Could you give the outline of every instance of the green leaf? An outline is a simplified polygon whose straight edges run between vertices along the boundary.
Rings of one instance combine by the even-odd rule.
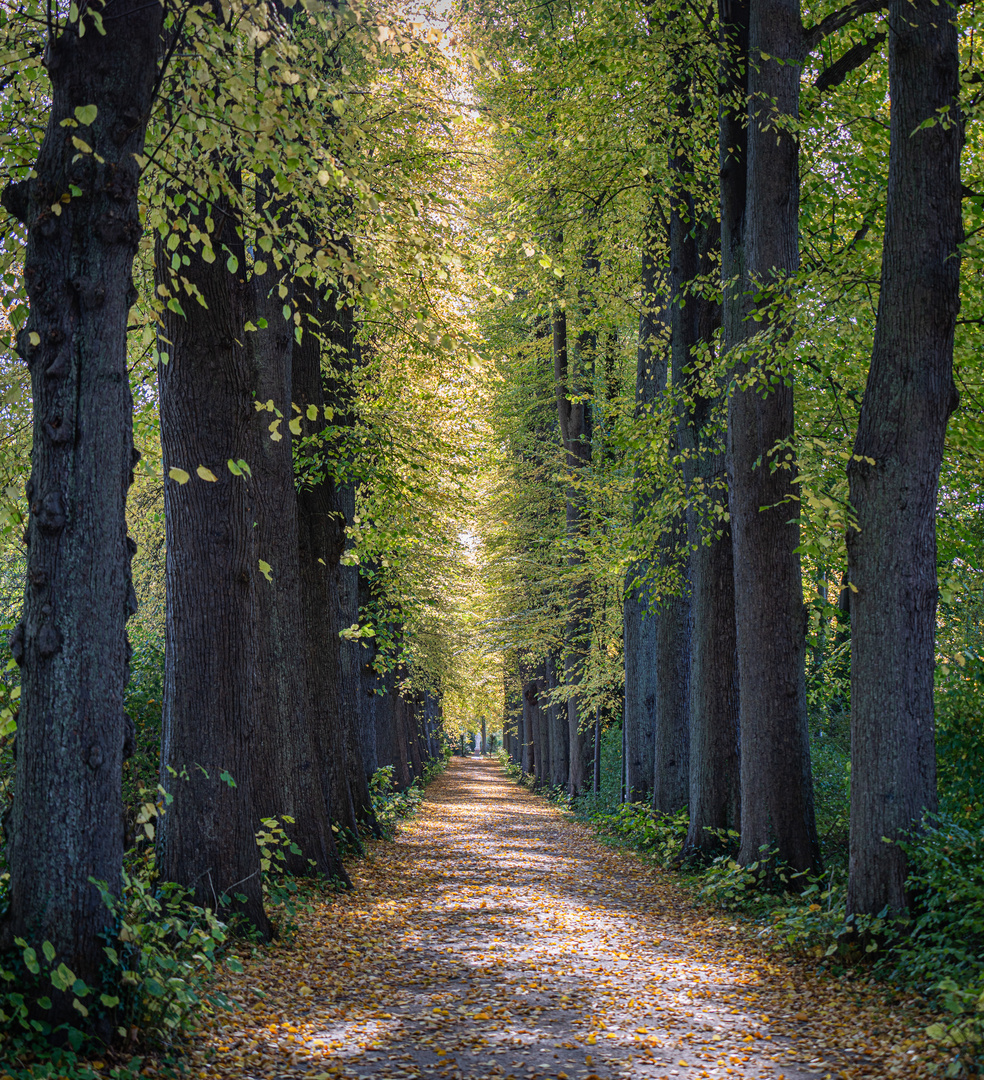
[[[237,784],[231,774],[227,770],[220,773],[219,778],[231,788],[236,788]]]
[[[49,941],[45,941],[42,946],[42,950],[45,957],[49,962],[54,960],[56,953],[53,945]]]
[[[229,272],[234,274],[238,269],[238,260],[235,255],[230,254],[227,259],[226,265]]]
[[[98,114],[98,107],[94,104],[75,107],[74,114],[79,124],[85,126],[90,126],[95,120]],[[76,7],[73,3],[72,8]]]
[[[182,485],[188,482],[190,478],[190,474],[182,469],[174,467],[169,470],[169,477],[174,480],[179,484]]]

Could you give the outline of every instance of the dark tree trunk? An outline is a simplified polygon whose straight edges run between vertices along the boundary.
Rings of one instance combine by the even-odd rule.
[[[377,742],[377,711],[379,679],[374,666],[376,655],[375,638],[364,638],[357,653],[360,680],[359,703],[358,711],[360,715],[359,726],[361,755],[367,777],[372,777],[380,766]],[[367,609],[371,600],[370,583],[366,576],[360,572],[358,580],[359,609]]]
[[[357,836],[359,825],[378,833],[369,792],[365,765],[362,759],[359,667],[361,644],[358,640],[342,639],[340,635],[358,621],[358,567],[342,565],[341,560],[347,541],[345,529],[354,523],[356,500],[355,482],[349,475],[329,481],[333,510],[330,521],[330,541],[323,556],[329,573],[329,590],[332,602],[326,613],[339,664],[338,714],[334,722],[344,749],[338,756],[332,779],[338,787],[340,805],[351,807],[353,820],[338,822]],[[324,382],[324,403],[331,410],[333,427],[347,435],[355,427],[357,410],[355,376],[361,360],[353,305],[341,285],[330,292],[325,308],[326,319],[321,329],[327,345],[326,357],[330,370]],[[348,447],[332,447],[329,442],[322,454],[326,476],[340,466],[343,473],[349,469],[351,454]]]
[[[340,643],[332,614],[337,608],[337,569],[344,545],[344,530],[338,523],[335,486],[330,475],[332,460],[319,435],[323,429],[325,400],[321,363],[322,343],[329,338],[334,305],[323,300],[314,284],[298,280],[296,286],[297,306],[301,316],[302,339],[293,349],[293,400],[300,410],[299,418],[304,435],[310,440],[303,448],[303,455],[316,466],[313,474],[301,477],[297,495],[299,555],[303,632],[308,669],[306,704],[320,754],[321,780],[328,793],[332,819],[357,844],[359,822],[348,774],[350,758],[349,729],[342,721],[342,684]],[[309,407],[318,418],[307,420]]]
[[[132,727],[123,712],[130,653],[124,626],[136,603],[130,576],[131,546],[126,537],[125,503],[135,461],[127,361],[127,314],[136,297],[130,273],[142,230],[138,216],[138,165],[153,97],[162,9],[132,0],[119,0],[112,34],[100,35],[90,21],[83,37],[72,22],[47,44],[52,109],[32,180],[6,187],[2,205],[29,229],[23,269],[31,313],[17,339],[18,352],[30,368],[33,404],[32,472],[28,482],[27,575],[23,619],[9,642],[22,671],[14,800],[8,821],[9,904],[1,940],[10,947],[17,936],[39,947],[43,941],[92,989],[103,985],[104,945],[114,937],[115,919],[88,878],[104,881],[113,895],[119,896],[123,850],[122,761],[133,748]],[[46,1021],[81,1023],[68,995],[51,995],[54,1005],[43,1017]],[[80,132],[61,123],[93,103],[99,111]],[[71,141],[79,134],[93,147],[93,155],[79,154]],[[73,186],[81,191],[68,202],[59,201]]]
[[[955,323],[959,305],[959,245],[962,240],[960,161],[962,134],[958,109],[959,65],[955,6],[893,0],[889,7],[889,67],[891,102],[891,144],[880,297],[872,357],[849,474],[851,499],[858,525],[848,536],[850,582],[857,590],[851,598],[852,745],[849,912],[866,913],[907,908],[905,853],[893,841],[917,825],[923,811],[937,808],[933,691],[937,596],[936,499],[947,421],[958,400],[951,370]],[[935,118],[937,123],[920,131],[920,125]]]
[[[566,712],[566,708],[557,704],[553,699],[553,693],[559,688],[558,665],[555,655],[548,655],[545,661],[546,689],[551,692],[551,699],[547,708],[550,745],[549,755],[550,763],[550,783],[553,787],[566,788],[568,783],[570,743]]]
[[[670,325],[669,373],[661,363],[651,365],[660,381],[656,394],[667,399],[664,409],[669,427],[668,450],[671,492],[693,478],[693,460],[686,404],[682,401],[686,377],[696,346],[714,330],[705,316],[706,302],[693,294],[692,285],[699,271],[698,233],[707,227],[697,220],[694,195],[695,180],[687,149],[692,111],[690,99],[690,74],[684,57],[670,97],[671,119],[686,133],[679,145],[671,145],[669,168],[673,180],[670,203],[669,253],[670,259],[668,316]],[[686,511],[666,517],[657,548],[658,561],[666,577],[665,591],[655,608],[656,709],[654,727],[654,769],[653,802],[655,811],[672,815],[687,805],[689,796],[690,704],[691,671],[689,549]]]
[[[742,838],[739,859],[745,865],[760,858],[762,847],[776,848],[779,859],[796,870],[818,869],[820,860],[814,813],[805,696],[805,613],[798,553],[799,528],[795,518],[796,474],[791,445],[794,433],[793,394],[788,371],[763,394],[765,373],[731,396],[729,420],[729,476],[734,554],[736,626],[740,693]],[[798,270],[798,150],[795,136],[785,129],[776,130],[775,117],[798,117],[801,33],[799,0],[751,0],[749,15],[749,97],[747,190],[745,232],[745,338],[767,325],[749,320],[753,296],[763,287],[772,299],[784,288],[784,279]],[[778,356],[762,347],[759,367],[777,363]],[[748,364],[736,370],[740,379],[749,369]]]
[[[410,766],[410,754],[407,733],[407,724],[406,720],[407,704],[396,682],[392,691],[392,710],[394,729],[396,758],[395,785],[398,790],[405,790],[410,787],[414,779]]]
[[[395,788],[402,790],[409,785],[409,777],[404,778],[400,765],[400,755],[398,746],[394,708],[396,699],[395,682],[395,672],[391,670],[379,679],[381,692],[376,698],[376,724],[377,750],[381,767],[389,766],[393,768],[393,783]]]
[[[297,498],[294,481],[292,436],[288,423],[292,416],[292,370],[294,323],[283,318],[280,286],[291,288],[289,278],[270,274],[252,277],[257,321],[265,319],[268,326],[249,335],[254,371],[255,404],[267,406],[253,414],[252,447],[248,456],[257,556],[270,567],[268,580],[258,579],[255,594],[255,619],[257,630],[257,658],[253,671],[254,712],[261,719],[256,728],[253,757],[264,765],[254,777],[254,804],[257,818],[291,816],[284,829],[300,850],[300,855],[285,848],[285,869],[296,874],[336,875],[339,865],[319,759],[319,749],[307,714],[306,669],[300,584]],[[261,183],[261,201],[269,202],[269,189]]]
[[[582,569],[582,557],[575,547],[588,526],[581,493],[577,488],[577,476],[591,463],[591,407],[582,395],[590,390],[586,365],[592,361],[585,348],[575,348],[572,363],[569,356],[566,312],[560,311],[554,317],[553,332],[554,374],[561,436],[570,477],[566,505],[567,537],[575,548],[568,558],[571,580],[564,658],[564,681],[568,689],[567,716],[569,735],[568,791],[575,796],[588,786],[590,741],[582,727],[579,689],[583,676],[589,629],[588,592]]]
[[[697,371],[685,370],[689,398],[688,463],[691,614],[689,829],[684,848],[688,853],[713,854],[721,845],[711,830],[740,829],[739,709],[734,596],[734,570],[724,447],[723,395],[707,395]],[[714,249],[720,241],[724,310],[728,313],[721,344],[725,354],[741,338],[743,245],[746,190],[746,82],[748,39],[748,2],[719,3],[720,48],[719,91],[720,233],[706,220],[691,235],[675,220],[676,246],[681,252],[682,280],[707,273]],[[693,345],[710,341],[723,313],[708,301],[691,296],[681,312],[675,346],[685,353],[684,367],[690,369]],[[694,189],[691,162],[687,158],[676,163],[683,189]],[[694,216],[695,206],[691,196],[683,216]]]
[[[215,909],[222,898],[241,894],[246,900],[233,906],[265,933],[270,928],[263,910],[252,774],[258,718],[253,687],[258,651],[255,609],[259,573],[252,501],[246,477],[233,475],[226,462],[247,459],[254,450],[253,370],[244,328],[251,309],[240,215],[231,195],[221,195],[206,211],[216,224],[211,238],[214,251],[228,250],[238,261],[239,270],[231,274],[221,259],[207,264],[195,246],[180,244],[175,252],[189,259],[181,274],[196,286],[208,307],[185,298],[186,317],[165,309],[158,374],[165,491],[167,616],[162,737],[162,784],[174,796],[159,825],[157,865],[162,879],[190,887],[199,903]],[[164,243],[157,243],[157,288],[173,289]],[[229,176],[238,188],[238,173]]]
[[[421,750],[420,728],[421,720],[421,700],[418,693],[414,692],[406,701],[406,721],[407,725],[410,760],[415,778],[420,780],[423,776],[423,763],[424,759]]]
[[[641,560],[631,565],[627,575],[623,615],[625,690],[623,721],[625,796],[626,802],[650,802],[653,795],[657,665],[656,660],[656,624],[651,615],[656,603],[650,584],[645,581],[652,568],[649,560]],[[665,377],[665,364],[654,364],[654,351],[663,347],[657,336],[663,324],[661,316],[665,303],[658,271],[656,247],[658,236],[655,211],[648,215],[642,254],[641,306],[635,398],[637,416],[651,409],[660,391],[658,371]],[[644,476],[637,473],[633,512],[637,524],[644,519],[652,504],[653,493]]]

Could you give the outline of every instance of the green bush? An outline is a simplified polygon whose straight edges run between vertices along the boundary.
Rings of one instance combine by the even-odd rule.
[[[658,865],[668,866],[680,857],[688,828],[688,815],[685,808],[673,816],[656,813],[651,806],[640,803],[620,805],[614,812],[597,811],[588,819],[602,835],[614,838],[638,850],[649,854]]]
[[[921,832],[902,844],[911,865],[908,883],[912,898],[912,924],[897,950],[899,958],[896,977],[926,990],[937,985],[941,977],[967,983],[984,976],[984,828],[966,826],[966,819],[943,815],[927,817]]]
[[[5,1060],[7,1072],[15,1078],[53,1077],[92,1080],[97,1076],[123,1077],[138,1074],[143,1062],[141,1056],[106,1071],[94,1071],[89,1062],[103,1055],[108,1046],[90,1030],[113,1031],[120,1046],[167,1054],[181,1038],[193,1032],[208,1013],[233,1007],[228,997],[212,986],[211,979],[225,952],[228,930],[214,912],[193,905],[186,892],[173,885],[156,889],[150,875],[133,876],[124,873],[122,896],[114,898],[103,884],[90,879],[99,889],[116,925],[115,938],[104,947],[106,962],[102,984],[111,994],[87,986],[61,961],[48,941],[36,948],[18,938],[16,952],[6,954],[0,970],[0,1056]],[[86,1030],[63,1024],[56,1027],[37,1017],[51,1007],[50,990],[71,994],[73,1007],[86,1022]],[[229,970],[243,970],[231,955],[224,960]],[[29,999],[41,1008],[33,1017],[28,1007]]]
[[[936,717],[936,740],[941,813],[968,826],[984,827],[984,788],[980,781],[980,769],[984,759],[984,728],[982,724],[982,703],[984,699],[984,662],[973,648],[963,648],[952,665],[943,665],[938,669],[935,693]]]

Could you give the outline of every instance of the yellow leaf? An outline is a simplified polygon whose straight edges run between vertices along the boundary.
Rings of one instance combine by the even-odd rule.
[[[205,467],[200,465],[196,470],[197,475],[202,479],[209,482],[217,482],[217,476]]]
[[[280,417],[269,424],[270,437],[272,441],[279,441],[284,437],[278,430],[281,421]]]
[[[271,572],[272,568],[270,564],[263,560],[259,560],[258,565],[261,573],[265,576],[268,581],[272,582]]]
[[[288,428],[293,435],[300,436],[301,434],[301,423],[299,418],[294,418],[289,421]]]
[[[184,470],[177,468],[171,468],[169,471],[169,477],[174,480],[179,484],[184,485],[190,478],[190,474]]]

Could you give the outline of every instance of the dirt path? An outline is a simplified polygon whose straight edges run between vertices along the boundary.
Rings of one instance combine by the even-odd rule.
[[[374,844],[369,858],[354,867],[358,891],[307,915],[295,945],[262,950],[230,987],[247,1009],[219,1020],[210,1040],[192,1055],[192,1076],[291,1077],[397,1080],[413,1077],[563,1079],[752,1077],[791,1080],[826,1077],[918,1078],[928,1076],[926,1059],[913,1059],[922,1046],[904,1041],[919,1017],[893,1016],[871,992],[812,979],[809,973],[770,955],[724,918],[694,907],[668,875],[652,874],[640,859],[605,848],[548,803],[517,786],[486,760],[468,759],[455,762],[429,789],[422,811],[391,844]]]

